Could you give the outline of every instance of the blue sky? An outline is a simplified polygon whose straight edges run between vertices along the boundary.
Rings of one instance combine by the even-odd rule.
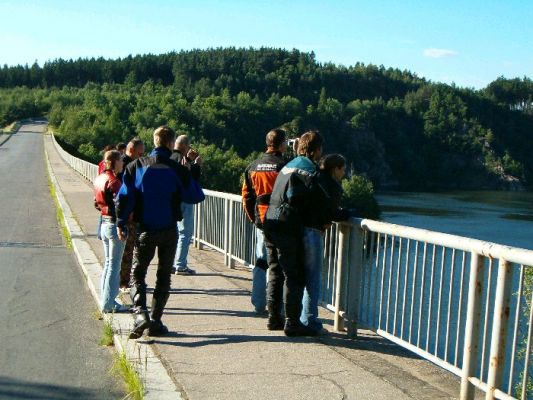
[[[65,0],[31,1],[0,1],[0,65],[32,64],[36,60],[42,65],[45,61],[59,58],[98,57],[113,58],[146,53],[158,54],[176,50],[225,46],[248,47],[269,46],[315,52],[318,61],[349,65],[361,62],[408,70],[430,80],[477,88],[482,88],[499,76],[511,77],[533,77],[533,0],[481,1],[430,0],[422,1],[335,1],[295,0],[289,1],[217,0],[87,1]]]

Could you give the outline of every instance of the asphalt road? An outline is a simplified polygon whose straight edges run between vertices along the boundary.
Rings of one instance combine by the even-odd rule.
[[[98,345],[102,330],[102,322],[94,319],[93,314],[96,306],[89,293],[82,274],[71,250],[66,249],[56,221],[56,209],[49,192],[45,162],[42,133],[45,128],[45,124],[27,124],[0,148],[0,375],[0,399],[116,399],[124,396],[120,380],[109,373],[113,359],[111,351]]]

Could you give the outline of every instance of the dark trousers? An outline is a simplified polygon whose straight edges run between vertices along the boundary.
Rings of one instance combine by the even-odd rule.
[[[120,287],[130,287],[130,279],[132,267],[133,254],[136,237],[137,224],[135,222],[131,222],[126,225],[128,232],[124,251],[121,264],[120,279]]]
[[[153,297],[154,300],[158,299],[165,300],[158,303],[163,303],[163,307],[157,312],[161,314],[169,292],[171,280],[171,272],[177,245],[177,239],[176,226],[170,229],[158,231],[140,231],[137,236],[133,253],[133,258],[131,278],[131,283],[132,289],[130,294],[134,304],[134,309],[137,314],[146,310],[146,284],[145,280],[148,267],[155,254],[156,247],[158,252],[158,267],[156,277],[156,282]]]
[[[283,232],[269,232],[265,231],[265,244],[267,249],[269,268],[269,280],[267,290],[267,301],[272,303],[277,306],[283,302],[285,305],[285,313],[288,318],[299,318],[299,314],[302,306],[302,300],[305,283],[303,247],[303,241],[301,236]]]

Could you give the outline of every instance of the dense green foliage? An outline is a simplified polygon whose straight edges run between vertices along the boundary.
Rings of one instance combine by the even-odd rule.
[[[353,175],[349,178],[342,180],[343,194],[343,206],[352,209],[357,217],[360,217],[374,219],[378,219],[380,215],[380,208],[374,196],[374,191],[372,183],[367,178],[357,175]]]
[[[424,190],[455,188],[509,188],[509,183],[531,185],[533,173],[533,85],[530,79],[498,79],[480,91],[427,82],[406,71],[360,64],[348,67],[317,63],[313,53],[275,49],[242,49],[228,48],[130,57],[116,60],[93,59],[57,60],[38,66],[2,67],[0,74],[0,126],[23,117],[46,115],[64,143],[85,158],[96,161],[104,145],[140,136],[149,144],[154,127],[165,124],[190,135],[212,159],[205,169],[212,171],[224,171],[226,178],[208,174],[214,189],[235,191],[238,186],[234,171],[246,164],[249,153],[264,149],[264,134],[273,127],[285,126],[293,137],[309,129],[318,129],[326,138],[325,152],[339,152],[346,156],[351,170],[368,178],[378,188],[388,187]]]

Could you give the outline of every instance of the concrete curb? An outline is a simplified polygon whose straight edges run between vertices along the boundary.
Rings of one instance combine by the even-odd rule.
[[[4,135],[8,136],[2,139],[0,139],[0,146],[1,146],[9,140],[13,134],[14,133],[9,133]]]
[[[13,134],[17,133],[20,127],[20,123],[15,123],[15,124],[9,133],[2,132],[8,137],[6,137],[2,140],[1,138],[0,140],[0,146],[1,146],[9,140],[13,135]]]
[[[144,383],[145,389],[144,400],[169,400],[182,399],[181,394],[162,362],[156,355],[148,342],[129,340],[129,329],[132,324],[132,317],[128,314],[103,314],[105,320],[112,324],[114,335],[114,343],[118,352],[125,352],[127,358],[136,369]],[[49,177],[54,186],[57,200],[63,212],[64,222],[71,237],[73,247],[77,260],[83,271],[90,291],[97,305],[99,305],[100,293],[99,284],[102,266],[88,242],[84,239],[85,235],[78,223],[61,191],[60,187],[54,174],[45,145],[45,158]]]

